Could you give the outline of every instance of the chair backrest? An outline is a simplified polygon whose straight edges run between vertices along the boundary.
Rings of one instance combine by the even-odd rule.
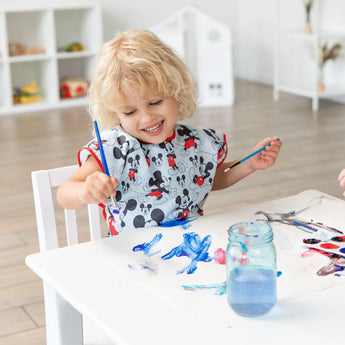
[[[55,211],[53,199],[53,188],[59,186],[78,169],[78,165],[69,166],[46,170],[33,171],[31,174],[36,214],[40,251],[45,251],[58,248],[58,241],[56,221]],[[78,243],[78,236],[76,210],[64,209],[66,231],[67,245],[72,245]],[[90,240],[101,239],[101,230],[99,212],[99,207],[95,204],[89,204],[88,210],[90,233]]]

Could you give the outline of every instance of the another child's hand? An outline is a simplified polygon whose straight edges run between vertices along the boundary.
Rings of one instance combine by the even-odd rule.
[[[340,173],[338,177],[338,181],[340,182],[340,186],[345,188],[345,169],[343,169]],[[345,192],[343,194],[345,197]]]
[[[107,199],[111,196],[115,196],[116,193],[114,189],[118,182],[116,178],[111,178],[107,175],[102,172],[96,171],[87,177],[81,190],[79,194],[79,197],[82,202],[86,204],[96,203],[100,203],[107,204]]]
[[[275,161],[277,158],[280,151],[281,145],[282,147],[282,142],[277,140],[279,138],[276,136],[274,137],[269,137],[260,142],[254,147],[253,151],[255,151],[270,143],[272,144],[266,147],[263,151],[249,159],[249,163],[253,170],[259,170],[266,169],[274,165]]]

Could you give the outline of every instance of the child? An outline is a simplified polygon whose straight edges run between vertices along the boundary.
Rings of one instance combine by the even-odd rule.
[[[255,146],[254,150],[271,143],[265,150],[225,173],[224,170],[236,161],[226,162],[227,148],[225,135],[212,129],[203,129],[177,123],[177,121],[192,116],[196,108],[196,92],[190,72],[180,58],[150,31],[127,31],[104,45],[101,51],[89,92],[91,117],[99,124],[104,149],[111,177],[103,173],[98,142],[94,139],[79,151],[78,157],[80,168],[65,182],[60,186],[57,196],[59,204],[65,208],[75,209],[84,204],[98,203],[102,206],[109,230],[112,235],[139,227],[155,226],[202,215],[204,203],[210,191],[228,187],[257,170],[272,167],[280,150],[281,142],[275,137],[266,138]],[[115,197],[119,211],[119,220],[115,223],[110,196]]]
[[[343,169],[340,173],[338,177],[338,179],[340,186],[345,188],[345,169]],[[343,194],[345,197],[345,192]]]

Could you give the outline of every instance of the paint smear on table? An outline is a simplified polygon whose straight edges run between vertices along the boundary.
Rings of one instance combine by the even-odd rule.
[[[174,248],[169,252],[161,257],[163,260],[167,260],[173,258],[174,256],[178,257],[185,256],[189,257],[191,260],[190,264],[180,270],[177,271],[177,275],[185,272],[185,271],[189,274],[194,273],[197,268],[197,262],[202,261],[207,262],[212,261],[212,257],[209,256],[208,251],[211,244],[211,235],[207,235],[202,240],[196,232],[193,232],[183,234],[183,242],[178,246]]]
[[[218,295],[220,296],[226,293],[227,291],[226,286],[227,288],[227,284],[225,280],[224,282],[212,284],[198,284],[186,285],[182,285],[182,287],[186,290],[190,291],[207,290],[217,290],[213,293],[216,295]]]
[[[162,235],[163,234],[159,233],[155,235],[153,239],[149,242],[137,245],[131,249],[135,252],[143,251],[144,254],[149,257],[158,254],[160,251],[161,250],[153,251],[153,247],[162,239]]]

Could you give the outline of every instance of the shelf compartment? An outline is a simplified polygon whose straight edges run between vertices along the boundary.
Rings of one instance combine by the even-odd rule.
[[[69,79],[76,79],[81,78],[86,80],[90,82],[92,76],[92,72],[95,62],[95,57],[78,57],[80,58],[60,59],[58,61],[58,74],[59,82],[65,81]],[[65,98],[60,100],[67,101],[72,101],[73,99],[66,100]]]
[[[19,62],[11,63],[10,68],[11,77],[12,81],[12,88],[17,87],[22,87],[31,84],[32,80],[36,82],[42,97],[40,101],[31,104],[31,105],[41,103],[49,102],[53,103],[57,101],[57,87],[56,74],[54,71],[53,61],[48,60],[44,61],[33,61]],[[13,104],[16,106],[24,107],[30,104]]]
[[[55,11],[55,22],[56,40],[57,52],[63,52],[63,49],[72,43],[77,42],[83,45],[85,51],[97,53],[99,49],[98,41],[102,40],[102,34],[97,11],[93,8],[85,7],[87,8],[71,9],[63,9]]]
[[[44,53],[39,53],[39,55],[46,54],[52,54],[55,41],[52,41],[50,33],[52,32],[52,13],[46,9],[41,11],[37,10],[38,11],[10,12],[6,13],[6,19],[8,38],[8,44],[13,43],[18,43],[24,45],[28,51],[23,54],[18,56],[34,55],[36,54],[30,54],[30,50],[36,47],[44,49]],[[9,51],[7,55],[10,55]]]
[[[33,0],[29,2],[21,1],[3,1],[0,7],[0,51],[2,55],[0,59],[0,115],[38,111],[87,105],[87,97],[81,97],[69,99],[60,99],[60,79],[67,78],[84,78],[90,80],[96,57],[103,42],[103,31],[101,5],[100,0],[63,0],[56,2],[41,0]],[[22,87],[30,84],[32,80],[36,82],[43,96],[38,102],[18,104],[13,101],[13,87]],[[9,56],[9,43],[17,43],[22,44],[29,49],[38,46],[45,49],[44,53],[28,54],[28,50],[24,50],[25,55]],[[58,47],[67,45],[73,42],[80,42],[86,49],[76,52],[58,52]],[[80,87],[74,85],[76,92],[80,93]]]
[[[92,72],[95,62],[95,58],[85,57],[70,59],[62,59],[58,60],[58,75],[59,81],[67,79],[80,78],[84,78],[90,80],[92,76]]]

